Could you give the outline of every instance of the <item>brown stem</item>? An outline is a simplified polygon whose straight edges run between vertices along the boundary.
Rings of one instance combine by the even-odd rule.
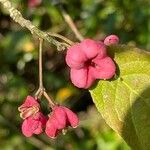
[[[55,33],[48,33],[50,36],[59,38],[59,39],[63,40],[69,44],[68,47],[70,44],[70,46],[74,44],[74,42],[63,36],[59,34]]]
[[[38,39],[40,40],[39,49],[39,87],[42,88],[43,88],[43,76],[42,63],[42,51],[43,39]]]
[[[45,97],[48,101],[51,108],[53,108],[55,104],[53,102],[49,96],[46,92],[44,87],[43,84],[43,74],[42,59],[42,53],[43,39],[39,39],[39,43],[40,41],[39,46],[39,88],[36,93],[35,96],[36,97],[39,99],[40,99],[42,95],[45,96]]]
[[[84,39],[84,38],[79,31],[76,26],[69,14],[68,14],[62,6],[58,7],[60,8],[62,15],[64,19],[71,29],[75,35],[78,40],[81,41]]]
[[[34,97],[39,99],[40,97],[39,96],[41,89],[39,88],[34,95],[36,96]]]
[[[56,37],[54,36],[52,36],[46,32],[44,32],[40,30],[34,25],[33,25],[31,21],[28,20],[23,17],[20,11],[19,11],[14,7],[13,6],[11,1],[9,0],[0,0],[0,2],[4,8],[8,11],[11,18],[16,22],[23,27],[27,28],[30,32],[40,38],[45,40],[46,41],[51,43],[57,46],[57,49],[62,50],[64,50],[67,46],[68,48],[68,44],[66,43],[60,42],[56,40],[52,37]],[[61,39],[65,41],[66,41],[67,38],[62,39],[64,38],[61,35]]]
[[[35,97],[39,99],[40,99],[43,94],[43,93],[45,90],[43,86],[43,76],[42,61],[42,51],[43,39],[39,39],[39,60],[38,58],[39,62],[39,65],[38,63],[39,69],[39,87],[36,93],[35,92]]]
[[[44,90],[43,94],[48,101],[51,108],[52,108],[56,105],[49,96]]]

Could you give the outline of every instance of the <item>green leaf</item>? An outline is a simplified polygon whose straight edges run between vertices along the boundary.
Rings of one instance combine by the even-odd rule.
[[[102,115],[108,125],[119,134],[123,137],[126,142],[135,150],[150,150],[150,53],[136,48],[123,45],[119,45],[117,46],[113,46],[108,48],[108,52],[114,59],[117,65],[117,71],[116,75],[113,79],[109,80],[100,80],[90,91],[94,102],[98,110]]]

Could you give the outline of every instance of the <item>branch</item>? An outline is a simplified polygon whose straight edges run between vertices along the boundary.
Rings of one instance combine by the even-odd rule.
[[[59,8],[63,17],[65,21],[71,29],[75,35],[78,40],[81,41],[84,39],[84,38],[77,28],[75,24],[70,16],[65,10],[61,4],[60,4]]]
[[[36,35],[39,38],[43,39],[48,42],[53,44],[58,47],[56,48],[59,50],[64,50],[65,48],[71,46],[69,45],[74,43],[72,41],[69,43],[59,42],[59,41],[56,40],[52,37],[55,37],[56,34],[52,33],[47,33],[40,30],[34,25],[31,22],[31,21],[25,19],[22,15],[17,9],[13,7],[12,2],[11,4],[10,0],[0,0],[0,2],[5,9],[9,12],[10,16],[12,19],[23,27],[27,28],[31,33]],[[65,41],[66,42],[66,38],[60,35],[60,37],[57,33],[57,37]],[[68,41],[70,41],[69,39]]]
[[[68,13],[67,15],[67,12],[63,9],[62,8],[61,12],[64,18],[64,19],[71,29],[75,35],[78,40],[81,41],[84,39],[84,38],[78,30],[72,19]]]

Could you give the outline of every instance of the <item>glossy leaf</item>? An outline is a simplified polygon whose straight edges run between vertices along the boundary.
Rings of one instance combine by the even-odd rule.
[[[148,150],[150,147],[150,56],[149,52],[144,51],[136,48],[122,45],[118,46],[108,47],[110,55],[115,58],[114,59],[117,65],[117,71],[116,75],[113,79],[109,80],[100,80],[90,91],[94,102],[98,110],[102,115],[108,125],[114,130],[121,135],[130,146],[135,150]]]

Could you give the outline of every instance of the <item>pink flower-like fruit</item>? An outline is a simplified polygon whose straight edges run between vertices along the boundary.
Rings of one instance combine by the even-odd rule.
[[[72,128],[76,128],[78,126],[79,120],[76,114],[66,107],[56,105],[53,109],[51,115],[50,113],[49,118],[46,124],[46,129],[45,131],[48,136],[52,138],[55,138],[58,134],[61,131],[69,126],[74,127]]]
[[[27,137],[29,137],[33,135],[34,134],[38,134],[42,133],[43,129],[41,129],[45,126],[47,119],[40,111],[39,113],[40,109],[40,106],[37,100],[38,99],[36,99],[31,96],[27,96],[27,97],[24,102],[18,109],[20,112],[20,116],[23,120],[24,119],[22,126],[22,133]]]
[[[119,39],[118,36],[114,35],[111,35],[107,36],[104,40],[104,44],[108,46],[110,45],[117,44],[119,43]]]
[[[104,43],[99,41],[99,42],[90,39],[86,39],[79,43],[78,43],[70,47],[67,51],[66,57],[66,61],[67,65],[71,68],[70,73],[72,83],[79,88],[85,88],[85,89],[90,87],[96,79],[109,79],[113,77],[115,73],[116,69],[115,64],[111,58],[107,55],[107,52],[106,47]]]
[[[26,118],[31,116],[37,113],[38,111],[39,113],[40,106],[37,100],[31,96],[27,96],[27,97],[24,102],[18,109],[20,112],[20,116],[22,119],[26,119]]]
[[[45,125],[47,121],[47,118],[40,112],[39,112],[34,115],[29,117],[23,121],[22,128],[22,132],[26,137],[30,137],[34,134],[39,134],[43,132],[43,128]]]

